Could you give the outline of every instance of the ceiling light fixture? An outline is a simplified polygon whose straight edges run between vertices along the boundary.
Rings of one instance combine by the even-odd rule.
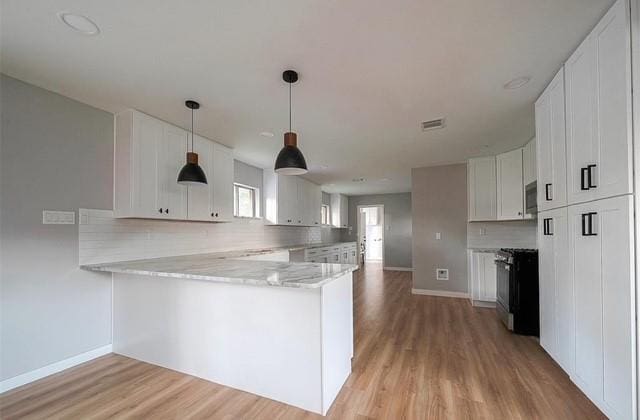
[[[96,35],[100,33],[100,29],[92,20],[85,16],[66,12],[59,12],[58,17],[62,22],[75,31],[87,35]]]
[[[284,81],[289,84],[289,132],[284,133],[284,146],[279,153],[276,160],[274,168],[277,173],[284,175],[301,175],[308,172],[306,161],[302,153],[297,146],[297,134],[291,130],[292,123],[291,101],[291,87],[293,83],[297,82],[298,78],[297,72],[290,70],[285,70],[282,76]]]
[[[274,137],[274,133],[266,131],[264,131],[260,133],[260,137],[261,136],[269,138],[273,138]]]
[[[515,78],[504,84],[504,89],[511,90],[518,89],[524,86],[530,82],[531,78],[532,77],[526,76],[521,76],[523,77],[519,77]]]
[[[177,182],[182,185],[200,185],[207,184],[207,179],[204,172],[198,163],[198,154],[194,152],[194,111],[200,107],[199,103],[192,100],[187,100],[185,104],[187,108],[191,109],[191,117],[192,121],[191,128],[191,152],[186,152],[186,163],[180,171],[178,177]],[[187,139],[187,150],[188,148],[188,137]]]

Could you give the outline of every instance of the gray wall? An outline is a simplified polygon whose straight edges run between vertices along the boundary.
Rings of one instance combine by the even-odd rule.
[[[0,93],[2,114],[1,125],[0,186],[0,224],[2,231],[0,238],[0,337],[2,349],[0,359],[0,381],[111,343],[111,276],[81,271],[78,267],[78,225],[42,225],[42,209],[76,211],[79,207],[112,209],[113,115],[5,76],[0,77]]]
[[[384,205],[385,234],[384,241],[384,262],[386,267],[397,267],[408,268],[412,267],[412,197],[412,193],[399,193],[395,194],[388,194],[357,196],[349,196],[349,228],[343,232],[343,241],[357,241],[357,207],[363,205]]]
[[[413,278],[414,288],[419,289],[461,292],[467,292],[467,190],[466,163],[452,165],[412,169],[413,254]],[[436,268],[449,268],[449,281],[436,280]],[[441,232],[441,240],[436,239],[436,232]]]
[[[263,170],[261,169],[237,160],[234,160],[234,182],[249,186],[260,189],[261,192],[263,188]]]

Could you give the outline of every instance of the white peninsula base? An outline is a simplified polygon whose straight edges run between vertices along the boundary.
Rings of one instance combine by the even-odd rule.
[[[325,415],[351,371],[353,342],[352,273],[350,272],[317,288],[271,287],[210,282],[190,279],[114,273],[113,323],[113,348],[116,353],[192,375]]]

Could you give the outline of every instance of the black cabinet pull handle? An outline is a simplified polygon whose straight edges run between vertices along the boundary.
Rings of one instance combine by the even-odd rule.
[[[211,217],[214,217],[214,213],[211,213]]]
[[[584,191],[589,190],[588,184],[584,181],[586,181],[585,175],[589,176],[588,175],[589,169],[588,167],[584,167],[582,168],[581,169],[581,191],[582,189]]]
[[[597,234],[594,230],[593,216],[598,214],[595,212],[590,212],[581,215],[582,221],[582,236],[597,236]]]
[[[592,176],[593,172],[592,170],[596,168],[596,164],[591,164],[587,166],[587,189],[596,188],[597,186],[593,184],[592,180],[593,182]]]
[[[550,195],[549,186],[550,188],[552,184],[551,183],[547,183],[546,185],[545,183],[545,197],[546,201],[551,201],[552,199]]]
[[[165,213],[168,214],[169,213],[169,209],[167,209],[169,208],[165,209]]]
[[[159,210],[159,213],[163,213],[163,209],[161,207]]]
[[[543,219],[543,235],[547,236],[546,235],[548,234],[548,230],[547,223],[548,219],[544,218],[546,219]]]

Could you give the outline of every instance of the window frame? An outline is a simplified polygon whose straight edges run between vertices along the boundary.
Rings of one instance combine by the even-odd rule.
[[[321,204],[321,225],[325,225],[326,226],[331,225],[331,210],[330,205],[326,204]],[[325,213],[323,218],[323,209]]]
[[[234,209],[233,214],[235,218],[250,219],[260,219],[260,190],[259,188],[244,184],[233,182],[233,193]],[[239,189],[245,189],[250,191],[252,199],[252,216],[239,216]]]

